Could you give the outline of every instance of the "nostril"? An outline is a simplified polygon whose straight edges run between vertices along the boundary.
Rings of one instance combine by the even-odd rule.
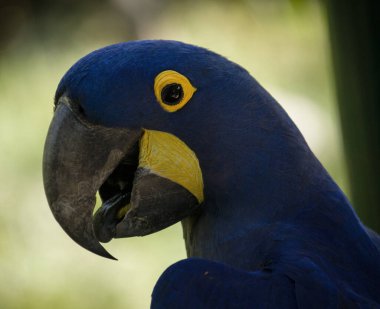
[[[66,95],[62,95],[64,96],[59,97],[59,99],[54,102],[54,112],[60,104],[65,104],[78,114],[82,116],[86,116],[85,110],[84,109],[81,104],[76,101],[74,101]]]
[[[85,116],[86,115],[85,112],[84,108],[79,104],[77,104],[78,111],[81,115]]]

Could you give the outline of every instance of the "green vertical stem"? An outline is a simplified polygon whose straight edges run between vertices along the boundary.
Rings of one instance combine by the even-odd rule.
[[[325,3],[330,33],[330,38],[332,49],[332,56],[335,75],[338,103],[341,119],[342,129],[352,196],[353,204],[363,223],[380,233],[380,6],[377,0],[344,1],[340,0],[326,0]]]

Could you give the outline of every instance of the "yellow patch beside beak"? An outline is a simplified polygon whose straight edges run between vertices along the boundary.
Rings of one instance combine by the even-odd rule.
[[[194,152],[183,142],[172,134],[159,131],[145,129],[140,142],[139,167],[147,169],[151,172],[159,176],[170,180],[184,187],[196,197],[199,203],[203,202],[204,198],[203,191],[203,180],[199,162]]]

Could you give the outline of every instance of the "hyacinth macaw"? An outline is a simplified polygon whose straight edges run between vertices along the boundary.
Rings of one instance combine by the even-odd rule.
[[[380,308],[380,237],[361,223],[345,196],[310,150],[298,129],[274,98],[242,67],[206,49],[174,41],[136,41],[109,46],[93,52],[78,61],[62,78],[55,95],[55,111],[45,144],[43,164],[44,185],[48,201],[55,218],[72,239],[85,248],[104,257],[113,258],[99,243],[122,237],[141,236],[158,231],[179,221],[182,223],[188,258],[169,267],[158,280],[152,295],[152,308]],[[94,215],[95,196],[98,191],[103,203]]]

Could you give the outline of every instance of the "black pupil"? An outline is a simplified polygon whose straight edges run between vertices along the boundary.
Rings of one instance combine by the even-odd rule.
[[[183,96],[183,90],[181,85],[176,83],[174,83],[166,86],[162,89],[161,94],[162,101],[166,104],[171,105],[175,105],[179,103],[182,100]]]

